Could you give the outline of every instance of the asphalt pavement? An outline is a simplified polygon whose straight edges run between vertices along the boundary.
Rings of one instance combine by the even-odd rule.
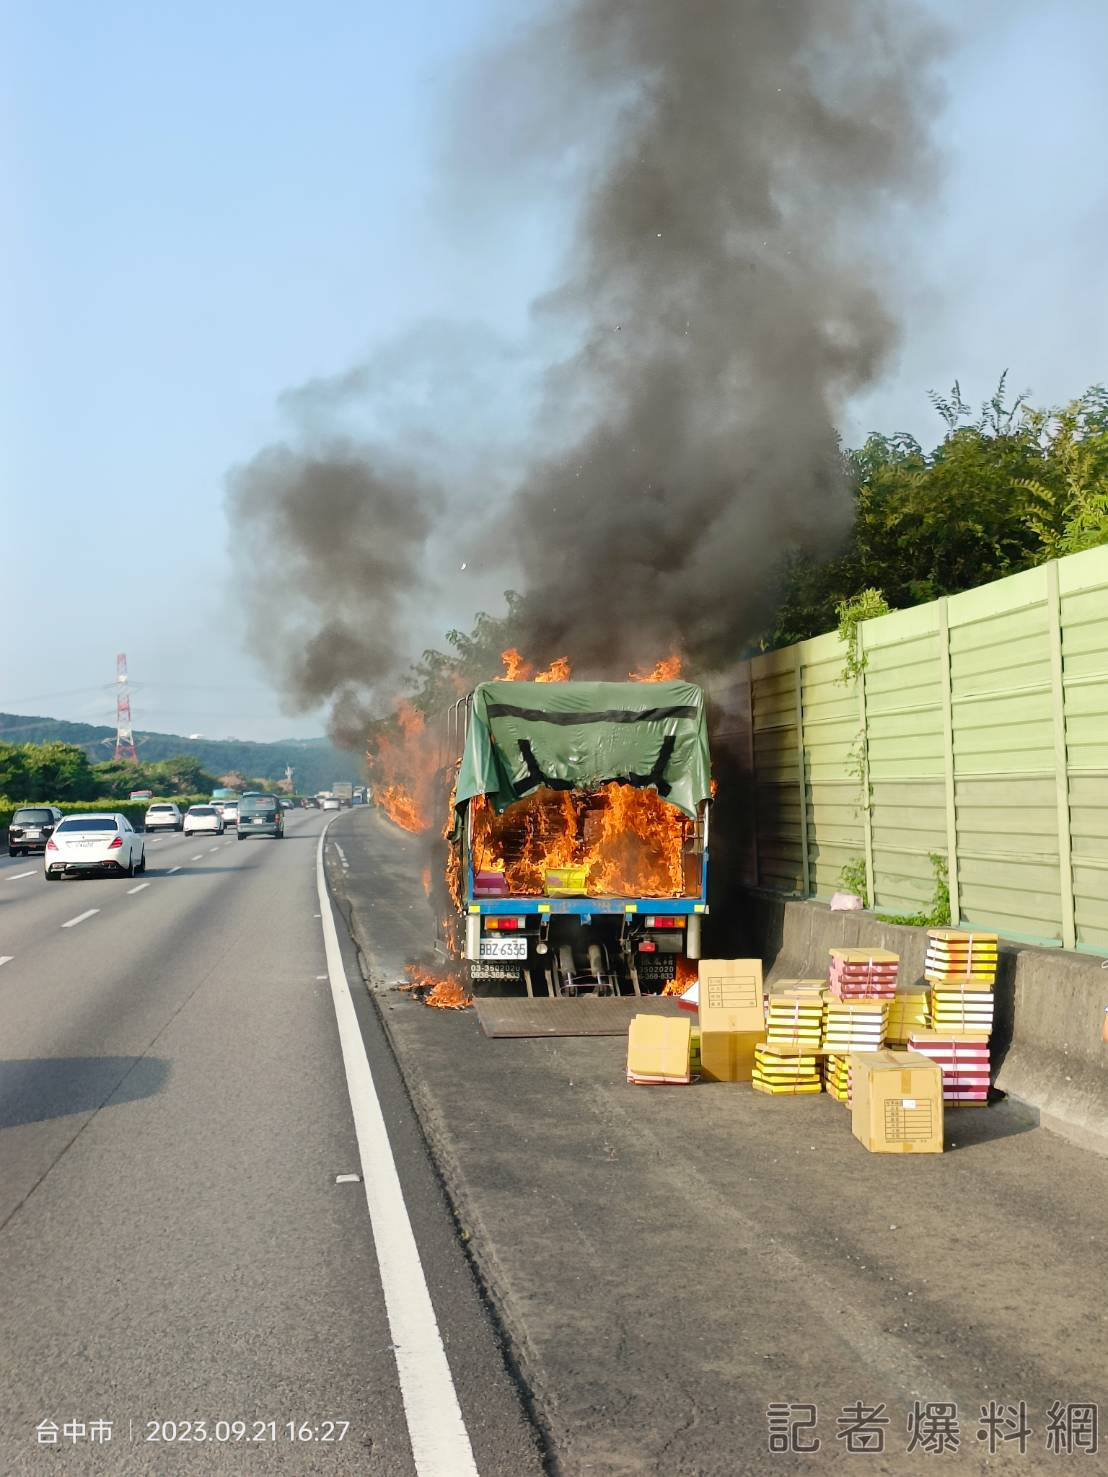
[[[151,836],[145,876],[43,883],[41,857],[0,861],[0,1473],[254,1472],[408,1474],[415,1471],[396,1348],[383,1297],[321,927],[315,853],[326,814],[291,813],[285,839]],[[361,1045],[370,1063],[427,1284],[478,1470],[510,1477],[542,1470],[536,1435],[368,996],[356,990]],[[345,968],[357,978],[353,949],[342,939]]]
[[[1108,1303],[1105,1298],[1108,1163],[1033,1125],[1007,1105],[950,1111],[945,1154],[914,1158],[869,1154],[851,1135],[847,1109],[828,1097],[777,1100],[725,1083],[658,1089],[626,1084],[622,1039],[488,1040],[472,1012],[430,1010],[397,988],[405,962],[427,954],[433,930],[419,882],[425,847],[373,811],[342,816],[329,862],[333,884],[359,945],[363,970],[476,1265],[546,1437],[551,1471],[569,1474],[791,1474],[843,1469],[865,1473],[1103,1471],[1103,1448],[1090,1452],[1089,1403],[1108,1413]]]

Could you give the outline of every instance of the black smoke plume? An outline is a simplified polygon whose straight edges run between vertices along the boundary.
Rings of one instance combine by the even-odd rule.
[[[499,544],[507,528],[514,562],[504,582],[523,582],[526,650],[536,661],[567,653],[579,674],[616,675],[678,649],[699,669],[722,665],[760,629],[772,596],[772,572],[785,550],[821,552],[843,532],[850,510],[834,427],[848,398],[877,379],[896,344],[895,279],[912,230],[910,212],[934,176],[928,133],[941,40],[911,0],[584,0],[551,6],[541,21],[472,70],[452,123],[454,173],[481,198],[523,198],[544,178],[580,201],[561,284],[534,307],[534,335],[549,347],[531,457],[507,451],[489,486],[508,485],[493,511]],[[281,664],[298,703],[340,698],[340,708],[390,682],[406,657],[402,594],[423,577],[430,523],[453,499],[396,459],[386,471],[347,446],[336,453],[267,452],[238,477],[233,503],[237,523],[292,564],[287,583],[262,591],[253,626],[263,646],[290,605],[300,611],[296,642]],[[357,532],[338,547],[317,526],[337,499]]]

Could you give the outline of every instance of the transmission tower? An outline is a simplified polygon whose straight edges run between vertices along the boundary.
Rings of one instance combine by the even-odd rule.
[[[137,763],[137,753],[134,740],[126,655],[121,653],[117,657],[117,728],[114,752],[114,760]]]

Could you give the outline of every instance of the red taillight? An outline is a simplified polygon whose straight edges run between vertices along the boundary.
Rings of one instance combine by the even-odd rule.
[[[684,926],[683,916],[646,916],[644,925],[649,928],[666,929],[679,928]]]
[[[485,918],[485,931],[512,930],[524,929],[527,920],[522,917],[515,917],[495,916]]]
[[[657,951],[657,945],[655,941],[651,940],[644,940],[639,943],[639,952],[648,953],[652,953]]]
[[[116,849],[122,847],[122,839],[120,836],[116,836],[109,845],[108,849]]]
[[[56,845],[53,840],[49,840],[46,845],[47,850],[56,850],[58,849]]]

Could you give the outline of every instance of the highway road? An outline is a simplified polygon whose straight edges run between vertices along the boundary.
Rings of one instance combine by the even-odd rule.
[[[291,814],[285,840],[151,836],[145,877],[43,883],[41,858],[0,859],[0,1471],[123,1474],[233,1472],[449,1474],[471,1471],[515,1477],[542,1469],[537,1441],[470,1269],[419,1130],[340,927],[329,951],[315,863],[324,814]],[[402,1228],[366,1207],[394,1163],[419,1255],[409,1260]],[[445,1350],[445,1390],[420,1340],[421,1278],[429,1289],[430,1328]],[[371,1114],[360,1096],[371,1073],[388,1139],[366,1139]],[[454,1445],[449,1401],[460,1415],[461,1438]],[[336,1021],[348,1001],[344,1041]]]

